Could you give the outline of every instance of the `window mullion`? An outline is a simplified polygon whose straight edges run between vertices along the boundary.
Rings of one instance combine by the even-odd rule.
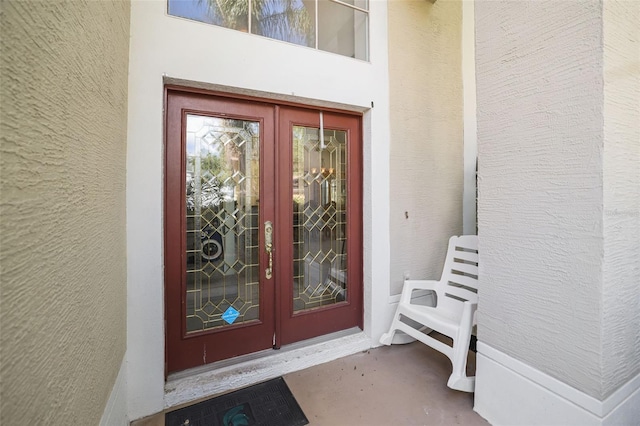
[[[319,49],[318,45],[319,33],[319,28],[318,21],[319,23],[318,14],[318,4],[319,0],[315,0],[315,49],[317,50]]]
[[[344,6],[348,7],[352,9],[360,11],[368,15],[369,11],[366,9],[364,9],[354,5],[338,0],[328,0],[334,3],[340,4]],[[317,1],[319,0],[315,0]]]

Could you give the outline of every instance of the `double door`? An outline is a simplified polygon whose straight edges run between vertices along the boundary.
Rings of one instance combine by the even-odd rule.
[[[352,114],[191,92],[168,88],[166,94],[165,235],[165,285],[167,373],[271,348],[356,326],[362,327],[362,180],[361,117]]]

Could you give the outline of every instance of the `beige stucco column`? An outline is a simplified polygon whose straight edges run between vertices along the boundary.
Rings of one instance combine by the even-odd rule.
[[[127,425],[126,376],[126,250],[125,195],[130,5],[128,1],[75,1],[61,2],[3,1],[0,5],[0,301],[0,425],[31,424]]]
[[[481,260],[476,410],[493,424],[634,424],[640,416],[640,300],[639,293],[640,223],[640,3],[631,1],[536,1],[500,2],[480,1],[476,3],[476,51],[479,170],[479,228]]]

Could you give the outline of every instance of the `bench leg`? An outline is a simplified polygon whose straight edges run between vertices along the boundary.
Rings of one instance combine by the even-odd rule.
[[[453,370],[447,384],[450,388],[466,392],[474,392],[475,386],[475,377],[469,377],[466,375],[467,359],[469,348],[469,343],[471,335],[471,328],[466,328],[459,331],[457,338],[454,342],[452,364]]]
[[[380,343],[386,345],[391,345],[396,332],[398,328],[398,324],[400,321],[400,314],[397,308],[388,332],[383,334],[380,339]]]

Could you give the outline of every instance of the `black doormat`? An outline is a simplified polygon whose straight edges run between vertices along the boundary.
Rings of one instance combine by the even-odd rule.
[[[194,405],[166,413],[165,426],[301,426],[309,423],[282,377],[274,379],[204,401]]]

